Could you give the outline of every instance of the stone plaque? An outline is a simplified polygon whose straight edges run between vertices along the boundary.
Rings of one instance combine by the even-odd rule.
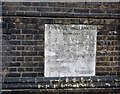
[[[96,55],[96,44],[97,30],[96,26],[88,25],[71,25],[53,24],[45,24],[45,72],[44,70],[45,77],[63,77],[82,76],[93,76],[95,75]]]

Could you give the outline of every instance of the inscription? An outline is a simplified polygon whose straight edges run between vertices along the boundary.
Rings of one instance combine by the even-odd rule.
[[[96,43],[97,29],[95,26],[89,25],[70,25],[52,24],[46,24],[45,27],[45,77],[57,77],[76,76],[94,76],[95,74],[95,66],[96,48]]]

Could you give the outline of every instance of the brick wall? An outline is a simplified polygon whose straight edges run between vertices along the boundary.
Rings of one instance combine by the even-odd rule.
[[[33,92],[37,94],[50,93],[58,94],[58,93],[62,94],[66,93],[67,94],[71,93],[86,94],[90,93],[94,94],[98,93],[107,94],[107,93],[112,94],[118,94],[120,91],[120,46],[119,48],[120,40],[120,12],[120,7],[119,9],[120,4],[117,2],[106,2],[101,3],[89,2],[65,3],[59,3],[51,2],[53,3],[41,2],[3,2],[2,5],[2,10],[3,22],[2,26],[3,30],[3,57],[2,61],[3,65],[3,94],[5,93],[14,94],[18,94],[22,92]],[[77,24],[92,25],[96,25],[98,30],[97,36],[96,69],[96,76],[92,77],[74,77],[64,78],[66,77],[60,78],[45,78],[44,75],[44,38],[45,24]],[[4,92],[6,90],[13,90],[10,92]]]

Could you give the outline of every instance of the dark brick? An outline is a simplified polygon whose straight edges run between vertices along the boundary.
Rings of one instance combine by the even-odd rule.
[[[7,10],[11,11],[12,10],[18,10],[18,7],[16,6],[2,6],[2,10]]]
[[[37,32],[37,30],[35,29],[30,30],[32,29],[23,29],[22,32],[24,34],[36,34]]]
[[[35,36],[34,34],[34,39],[37,40],[44,40],[44,35],[40,34],[36,34]]]
[[[13,47],[9,46],[9,48],[7,44],[6,44],[2,46],[3,53],[5,51],[9,51],[7,52],[11,51],[11,48]]]
[[[16,38],[20,40],[24,40],[25,39],[25,35],[16,35]]]
[[[38,77],[44,77],[44,73],[38,73]]]
[[[20,63],[15,63],[17,62],[13,63],[10,63],[10,66],[13,67],[20,67]]]
[[[20,29],[24,29],[25,28],[25,24],[23,23],[15,23],[15,28]]]
[[[12,50],[16,50],[16,46],[12,46],[11,49]]]
[[[111,9],[113,10],[109,9],[111,10],[106,10],[107,13],[119,13],[120,11],[120,10],[115,10]]]
[[[3,23],[5,23],[8,22],[6,23],[11,22],[11,19],[8,17],[3,17],[2,20]]]
[[[110,63],[108,63],[105,61],[98,61],[100,62],[96,62],[96,66],[98,67],[101,66],[105,67],[110,65]]]
[[[10,44],[13,45],[20,45],[20,41],[10,41]]]
[[[16,39],[16,35],[11,35],[11,39],[14,40]]]
[[[100,9],[90,9],[90,13],[103,13],[106,12]]]
[[[3,52],[2,55],[5,56],[3,55],[7,56],[10,56],[10,52]]]
[[[5,29],[9,28],[8,27],[8,24],[6,23],[2,23],[2,28]],[[4,30],[4,31],[5,31],[6,30]],[[3,31],[3,33],[4,33],[4,32]]]
[[[114,2],[106,2],[105,4],[105,2],[101,5],[105,7],[105,8],[112,9],[118,9],[118,3]]]
[[[7,63],[9,62],[7,61],[12,61],[13,57],[8,56],[4,56],[4,57],[0,59],[5,63],[2,64]]]
[[[78,13],[80,14],[76,13],[78,14],[74,13],[70,13],[64,12],[63,13],[59,12],[46,12],[48,13],[42,12],[41,15],[41,17],[84,17],[85,15],[88,16],[86,14],[82,14]],[[49,23],[54,23],[52,22],[51,22]]]
[[[20,73],[9,73],[5,75],[7,76],[5,77],[20,77]]]
[[[115,73],[119,76],[120,76],[120,72]]]
[[[34,46],[34,50],[39,51],[44,50],[44,46]]]
[[[38,65],[36,66],[40,67],[44,67],[44,62],[41,62],[39,61],[35,63]]]
[[[9,30],[4,29],[3,32],[3,34],[11,35],[11,32],[7,31]]]
[[[21,78],[17,78],[13,77],[9,78],[11,77],[8,78],[7,76],[4,80],[4,82],[8,83],[15,82],[21,82]]]
[[[35,26],[34,24],[25,24],[25,28],[28,29],[28,28],[31,29],[35,29],[34,25]]]
[[[33,71],[33,68],[26,68],[26,71]]]
[[[37,67],[37,63],[31,62],[32,61],[28,61],[23,63],[20,65],[23,67]]]
[[[22,41],[22,45],[34,45],[36,43],[33,41]]]
[[[107,69],[106,67],[106,71],[112,71],[112,67],[108,67]]]
[[[26,35],[26,39],[28,40],[32,39],[31,40],[33,39],[33,35]]]
[[[120,25],[117,25],[116,28],[116,30],[120,30]]]
[[[25,12],[25,16],[30,17],[34,17],[32,16],[36,17],[40,17],[40,12],[36,11],[32,12],[31,11],[29,12]]]
[[[43,2],[39,2],[39,6],[46,6],[50,3]]]
[[[45,59],[42,57],[34,57],[34,61],[43,61]]]
[[[40,56],[44,56],[44,52],[38,52],[39,57]]]
[[[105,71],[106,69],[106,67],[96,67],[96,71]]]
[[[11,35],[7,34],[8,35],[4,34],[2,36],[3,40],[10,40],[11,39]],[[3,32],[4,32],[4,31],[3,30]]]
[[[13,6],[16,5],[23,5],[23,2],[2,2],[2,5],[10,5],[8,6],[13,5]]]
[[[32,57],[25,57],[25,61],[32,61]]]
[[[24,57],[17,57],[17,61],[24,61]]]
[[[40,40],[41,41],[36,40],[35,42],[34,40],[34,45],[38,45],[36,46],[40,45],[38,46],[44,46],[44,41]]]
[[[39,6],[39,3],[37,2],[32,2],[32,4],[30,5],[35,6]]]
[[[28,7],[29,6],[20,6],[19,9],[19,11],[36,11],[36,8],[32,6]]]
[[[39,25],[36,27],[34,28],[39,28],[37,30],[37,34],[44,34],[45,28],[43,25]],[[48,21],[49,21],[49,20],[48,19]]]
[[[4,10],[4,12],[2,9],[2,15],[7,15],[8,13],[9,12]]]
[[[79,13],[89,13],[89,9],[83,9],[85,8],[81,9],[74,9],[74,12]]]
[[[10,52],[11,56],[20,56],[20,52]]]
[[[18,59],[16,57],[12,57],[12,61],[16,61]]]
[[[63,2],[56,2],[56,6],[60,8],[61,7],[65,7],[65,3]]]
[[[42,68],[34,68],[34,71],[37,72],[44,72],[44,69]]]
[[[14,16],[16,13],[16,11],[11,11],[13,10],[9,11],[3,11],[7,13],[4,15],[9,16]],[[10,26],[11,26],[11,25],[10,24]]]
[[[101,76],[105,76],[110,75],[108,73],[110,72],[104,72],[100,71],[102,72],[96,72],[97,77],[98,75]]]
[[[120,67],[120,62],[118,60],[118,64]]]
[[[18,68],[19,73],[20,72],[24,72],[25,71],[24,68]]]
[[[9,68],[9,72],[16,72],[16,68]]]
[[[35,19],[34,18],[28,19],[30,18],[22,18],[20,19],[22,23],[27,24],[31,24],[31,22],[32,24],[31,19]]]
[[[22,52],[22,56],[36,56],[37,54],[37,52]]]
[[[39,7],[38,6],[37,11],[42,12],[52,12],[53,8],[47,7],[45,7],[41,8],[43,7]]]
[[[109,64],[112,66],[117,66],[118,64],[117,60],[116,62],[114,61]]]
[[[64,10],[60,10],[63,8],[58,8],[60,7],[56,8],[58,7],[54,8],[53,7],[53,11],[58,12],[62,12]]]
[[[35,17],[33,18],[31,18],[28,23],[30,23],[34,24],[39,23],[39,18]],[[36,26],[36,25],[35,24],[35,26]]]
[[[27,6],[31,6],[31,2],[23,2],[23,5]]]
[[[61,8],[61,10],[59,11],[54,10],[56,11],[54,12],[64,12],[69,13],[73,13],[74,10],[71,8]],[[77,11],[76,12],[77,14]],[[82,11],[81,12],[82,14]]]
[[[65,7],[72,7],[76,8],[78,6],[86,4],[84,3],[81,4],[77,2],[69,3],[66,2],[65,5]],[[85,7],[84,5],[83,9]]]
[[[17,50],[24,50],[26,48],[23,46],[17,46],[17,48],[16,46]]]
[[[33,52],[34,51],[33,46],[26,46],[25,50],[30,50],[28,51]]]
[[[17,11],[16,14],[16,16],[24,16],[25,14],[25,12],[23,11]]]
[[[115,72],[109,72],[108,76],[109,75],[113,76],[111,75],[117,75],[118,72],[114,71]]]
[[[9,29],[15,28],[15,24],[13,23],[9,23],[8,26]]]
[[[37,74],[35,73],[23,73],[22,76],[25,77],[37,77]]]

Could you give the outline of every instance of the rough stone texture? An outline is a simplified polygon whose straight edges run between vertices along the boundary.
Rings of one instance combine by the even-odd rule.
[[[120,19],[119,21],[120,16],[119,3],[115,2],[104,3],[86,2],[69,3],[65,2],[66,3],[42,2],[3,2],[2,4],[3,12],[2,10],[3,20],[2,26],[3,30],[3,46],[2,44],[3,52],[3,59],[2,57],[4,75],[3,76],[3,90],[4,90],[3,94],[20,94],[16,91],[20,91],[24,93],[29,93],[33,92],[38,93],[45,94],[53,92],[54,94],[59,93],[57,94],[71,93],[75,92],[79,94],[87,94],[91,93],[94,94],[98,93],[103,94],[118,94],[120,91],[120,35]],[[90,77],[58,77],[54,78],[44,77],[44,44],[45,24],[67,24],[67,25],[71,24],[96,25],[98,30],[97,35],[97,41],[96,62],[96,76]],[[10,92],[4,92],[7,90],[13,90]],[[54,91],[48,91],[52,89]]]

